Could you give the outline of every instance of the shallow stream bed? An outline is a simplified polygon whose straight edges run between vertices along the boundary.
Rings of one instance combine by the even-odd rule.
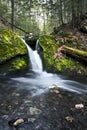
[[[53,74],[49,74],[45,72],[41,74],[34,73],[28,72],[29,73],[21,74],[21,76],[17,76],[12,77],[12,75],[8,76],[1,76],[0,79],[0,130],[87,130],[87,94],[86,81],[85,84],[76,82],[76,81],[67,80],[60,76]],[[17,119],[24,119],[28,120],[21,123],[15,127],[9,126],[8,122],[12,120],[16,120]]]

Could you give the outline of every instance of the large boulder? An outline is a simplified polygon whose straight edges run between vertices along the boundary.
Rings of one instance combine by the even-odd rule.
[[[4,28],[0,29],[0,64],[5,63],[3,62],[7,61],[12,58],[18,55],[23,55],[27,53],[27,49],[25,45],[18,35],[17,34],[12,32],[12,31],[8,29],[2,29]]]
[[[27,55],[27,49],[24,43],[23,44],[23,40],[18,36],[19,35],[13,32],[9,29],[3,28],[4,27],[0,28],[0,74],[3,73],[5,73],[17,70],[26,69],[28,68],[28,59],[26,53]]]
[[[55,66],[54,61],[54,55],[57,50],[57,44],[56,44],[54,39],[52,37],[45,35],[44,35],[40,37],[39,40],[40,47],[43,49],[43,56],[42,54],[43,64],[46,69],[52,68],[50,67]]]

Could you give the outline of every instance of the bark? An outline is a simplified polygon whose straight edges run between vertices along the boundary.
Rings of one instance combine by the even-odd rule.
[[[62,7],[62,0],[60,0],[60,15],[62,26],[64,22],[63,23],[63,18]]]
[[[80,50],[69,47],[68,47],[64,45],[61,47],[61,52],[75,59],[80,61],[81,62],[85,64],[87,64],[87,52],[85,51]]]
[[[14,25],[13,27],[14,23],[14,0],[11,0],[11,14],[12,12],[11,19],[11,24],[12,26],[11,27],[13,31]]]

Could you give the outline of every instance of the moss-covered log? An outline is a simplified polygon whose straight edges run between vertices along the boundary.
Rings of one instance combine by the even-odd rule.
[[[86,64],[87,64],[87,52],[85,51],[80,50],[76,49],[63,45],[61,49],[61,52],[74,58],[75,59],[80,61]]]

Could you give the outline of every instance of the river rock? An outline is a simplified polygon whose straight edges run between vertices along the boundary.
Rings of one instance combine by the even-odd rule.
[[[27,113],[30,115],[39,115],[41,112],[41,110],[35,107],[30,107]]]
[[[20,124],[24,122],[24,119],[22,118],[17,118],[19,119],[14,119],[8,122],[9,125],[15,127],[16,127]]]

